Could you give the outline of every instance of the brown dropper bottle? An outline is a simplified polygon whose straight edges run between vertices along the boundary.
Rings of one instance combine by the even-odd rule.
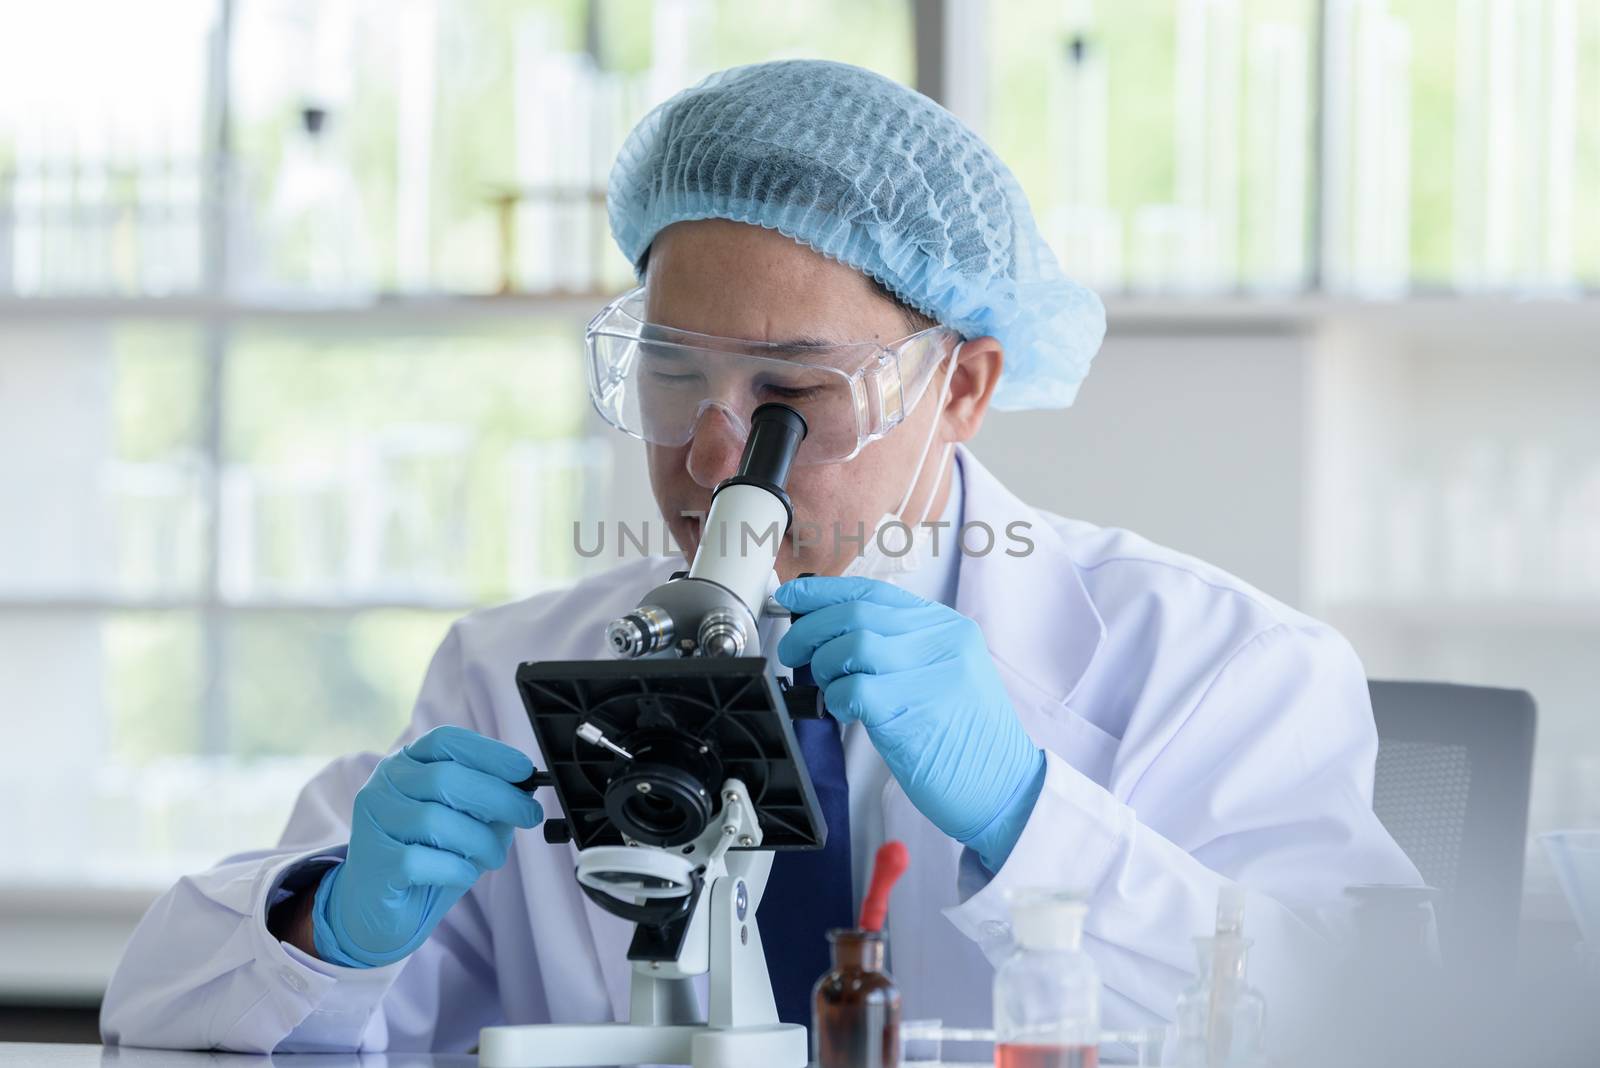
[[[883,932],[840,928],[828,932],[834,966],[814,987],[812,1058],[818,1068],[897,1068],[899,1061],[900,992],[884,968],[885,940]]]
[[[833,968],[819,979],[813,989],[812,1059],[817,1068],[899,1068],[901,995],[885,968],[886,937],[883,928],[890,888],[909,863],[905,848],[900,842],[887,842],[879,849],[859,928],[829,930]]]

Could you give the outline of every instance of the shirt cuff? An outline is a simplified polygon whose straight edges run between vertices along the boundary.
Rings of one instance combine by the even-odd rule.
[[[269,912],[285,901],[302,893],[314,893],[325,872],[343,861],[343,849],[338,849],[298,858],[282,870],[269,886],[265,910]]]
[[[979,944],[993,961],[997,949],[1009,940],[1009,898],[1012,893],[1027,888],[1052,888],[1070,891],[1090,900],[1108,875],[1118,843],[1133,831],[1134,812],[1055,753],[1047,751],[1044,785],[1016,844],[1005,863],[991,877],[971,849],[963,850],[958,869],[958,905],[943,908],[944,915],[965,935]]]

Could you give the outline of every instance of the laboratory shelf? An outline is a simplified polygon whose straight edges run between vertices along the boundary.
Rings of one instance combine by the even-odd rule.
[[[490,603],[460,598],[398,597],[380,597],[337,599],[261,598],[244,599],[189,597],[96,596],[81,594],[18,594],[0,595],[0,612],[80,614],[102,612],[177,612],[214,610],[237,614],[355,614],[384,610],[466,613]]]
[[[1109,335],[1236,333],[1290,334],[1311,333],[1328,326],[1352,327],[1381,334],[1481,339],[1485,331],[1525,341],[1545,337],[1600,336],[1600,293],[1575,293],[1570,295],[1521,297],[1481,294],[1414,295],[1395,299],[1366,299],[1325,295],[1304,295],[1276,297],[1221,294],[1182,296],[1110,296],[1105,300]]]
[[[1479,335],[1484,328],[1525,337],[1549,333],[1600,333],[1600,293],[1521,297],[1488,295],[1413,295],[1389,300],[1322,295],[1255,295],[1227,292],[1184,295],[1109,294],[1105,300],[1110,335],[1221,333],[1291,334],[1311,331],[1325,324],[1351,324],[1389,332]],[[394,321],[410,325],[501,317],[549,317],[586,321],[616,294],[609,292],[554,292],[493,295],[434,293],[388,293],[350,301],[309,301],[186,295],[155,297],[82,296],[0,297],[0,326],[21,322],[53,324],[125,319],[234,320],[357,325]]]
[[[1332,621],[1430,630],[1561,629],[1600,629],[1600,596],[1580,598],[1472,598],[1416,600],[1382,599],[1332,599],[1318,602],[1311,611]]]
[[[63,879],[48,883],[0,882],[0,941],[13,951],[0,958],[0,1001],[26,1000],[29,1004],[94,1005],[100,1000],[122,950],[138,921],[167,885],[91,885]]]
[[[412,322],[442,321],[447,322],[496,317],[561,317],[588,320],[613,294],[560,293],[499,295],[405,294],[393,293],[355,301],[305,301],[242,299],[200,296],[143,297],[57,296],[33,298],[0,297],[0,325],[17,322],[54,324],[131,319],[218,320],[259,320],[326,324],[374,322],[396,320]]]

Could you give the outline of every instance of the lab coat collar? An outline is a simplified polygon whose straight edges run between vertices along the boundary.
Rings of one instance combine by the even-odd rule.
[[[1048,516],[1017,498],[962,444],[958,447],[965,492],[963,523],[986,523],[995,536],[992,550],[983,555],[961,555],[955,608],[980,624],[993,658],[1035,688],[1042,701],[1064,704],[1072,696],[1104,639],[1105,628],[1063,539]],[[974,530],[965,541],[976,550],[986,544],[987,534]],[[1010,535],[1014,532],[1032,543],[1031,548]]]

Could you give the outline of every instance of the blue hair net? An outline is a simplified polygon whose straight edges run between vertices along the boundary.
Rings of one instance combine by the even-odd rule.
[[[994,335],[1005,347],[1005,366],[992,403],[1003,410],[1070,406],[1105,333],[1104,308],[1095,293],[1065,277],[1033,218],[1025,196],[1010,170],[976,134],[933,100],[886,77],[852,65],[818,60],[786,60],[738,67],[716,73],[653,109],[628,136],[611,171],[607,200],[612,235],[642,279],[644,255],[658,232],[678,220],[720,218],[768,227],[872,277],[907,305],[969,337]]]

